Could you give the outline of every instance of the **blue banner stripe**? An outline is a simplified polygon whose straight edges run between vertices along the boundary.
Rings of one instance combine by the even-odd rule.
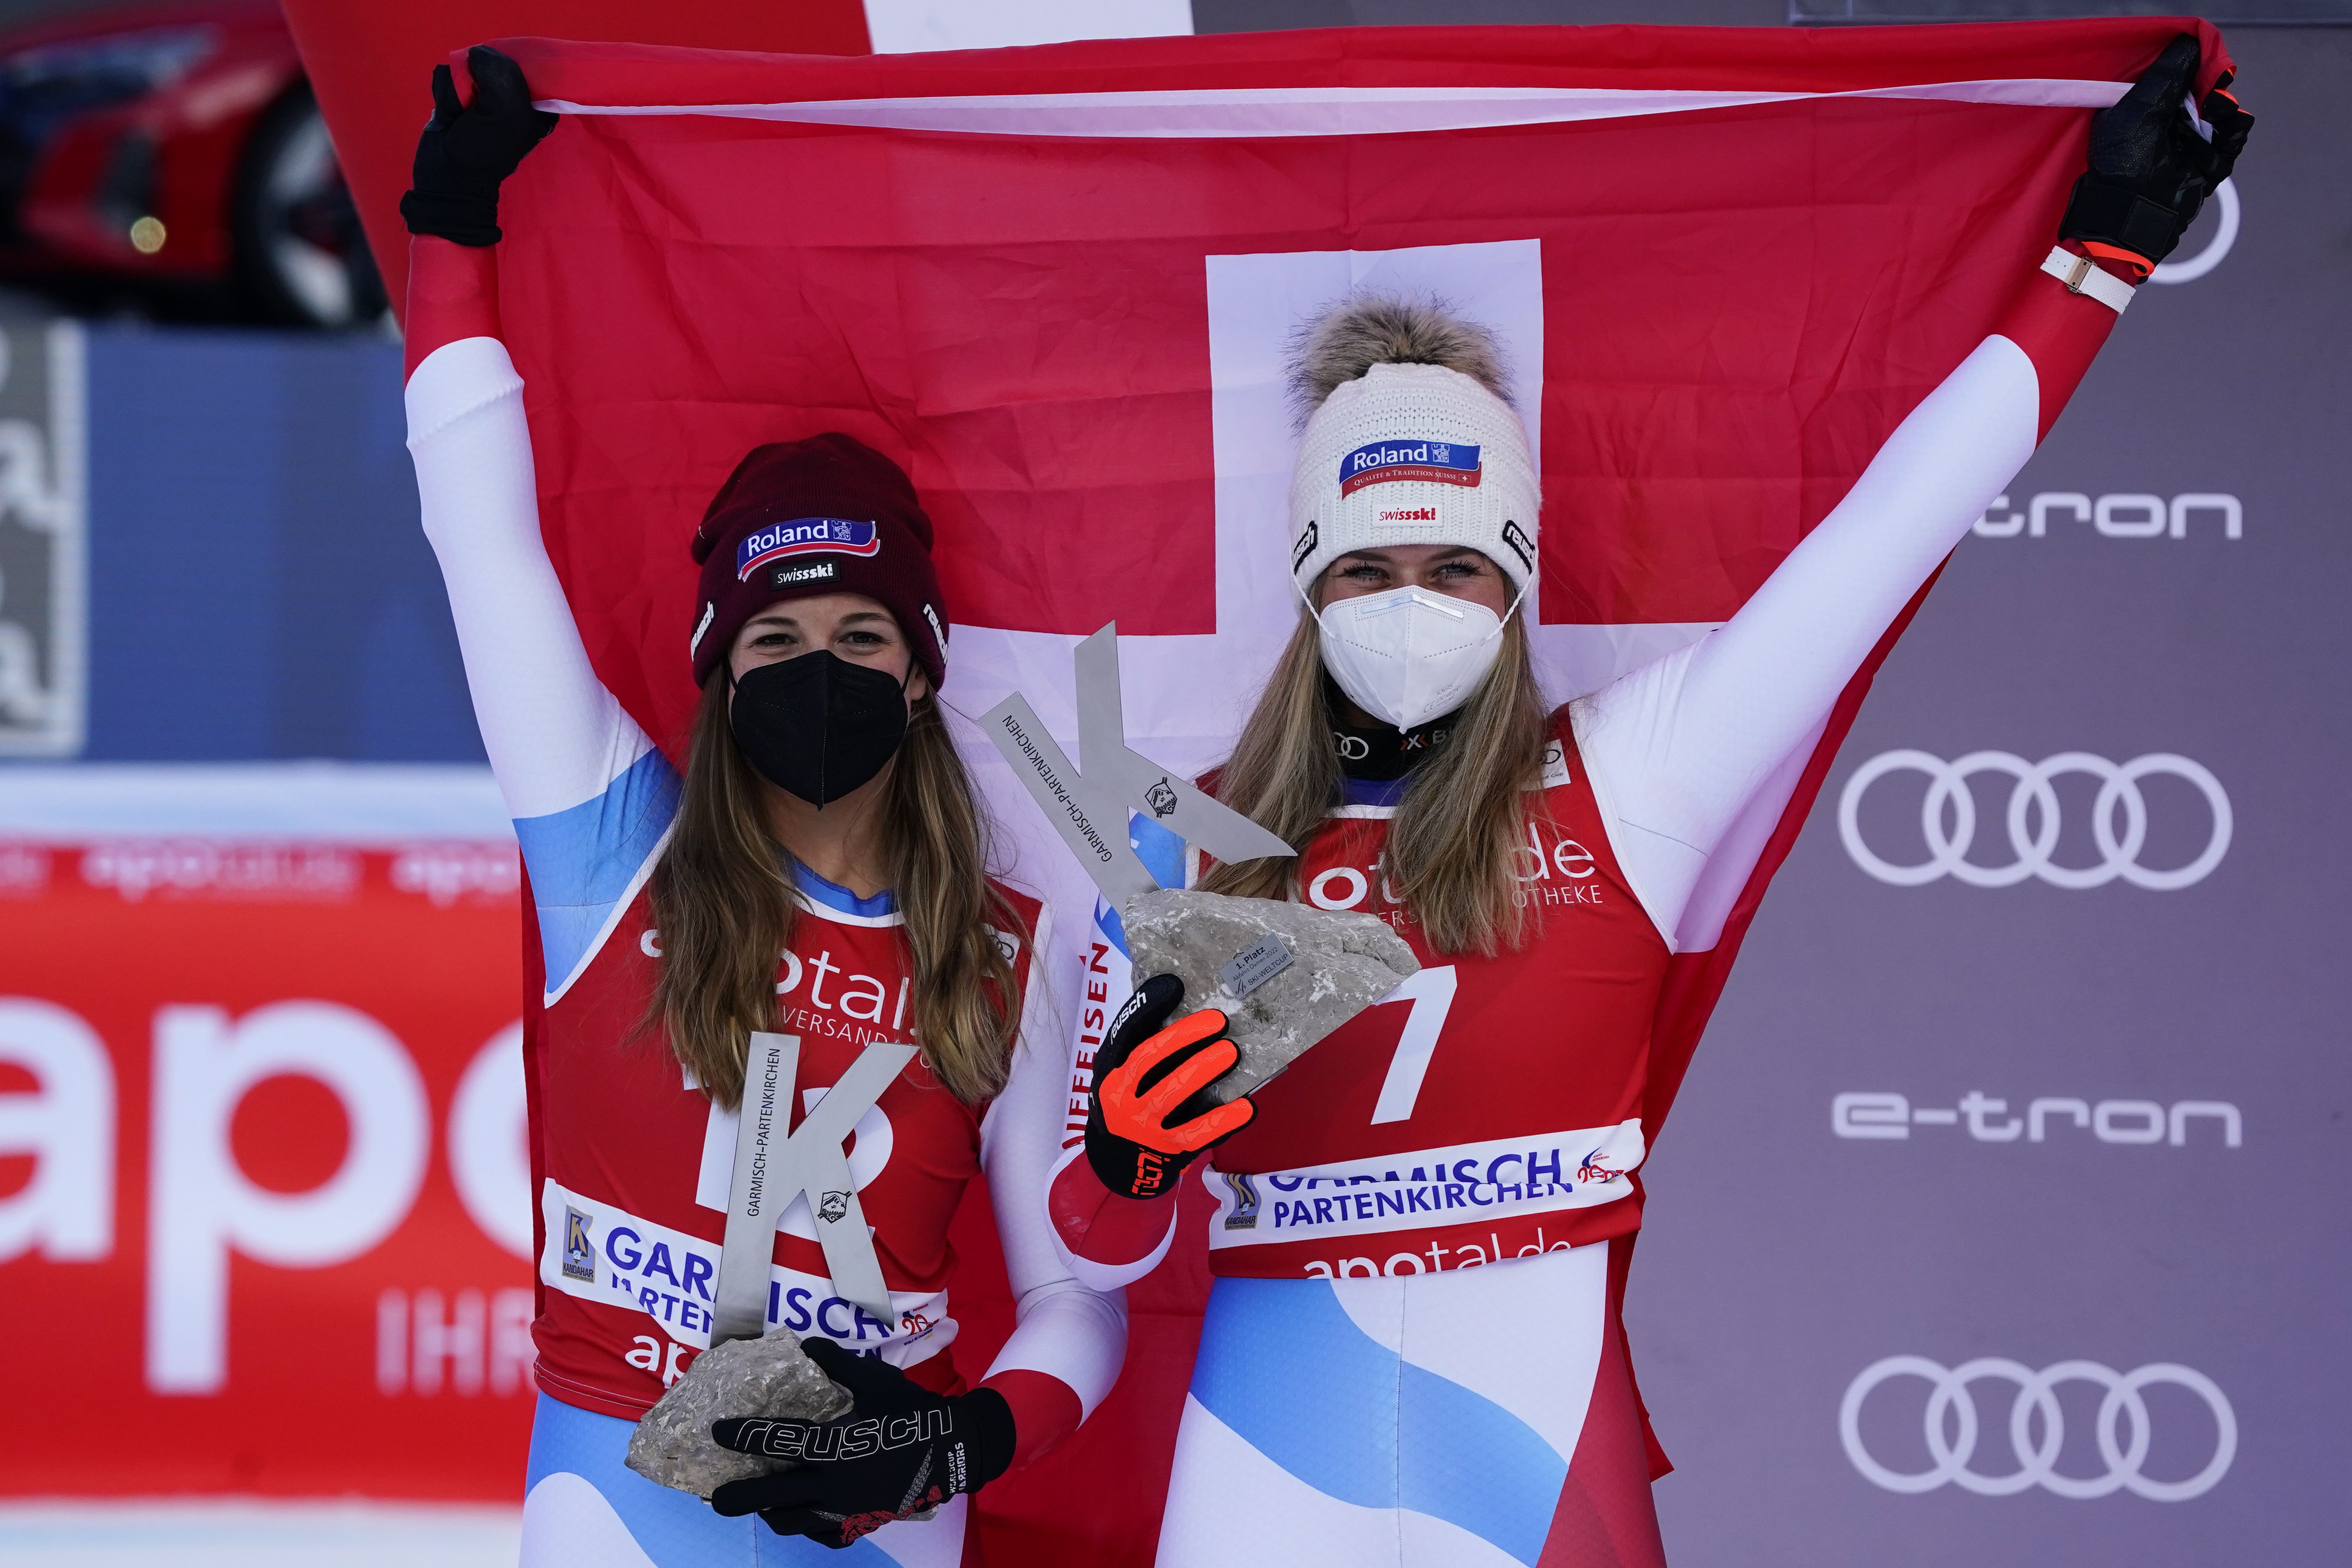
[[[568,1472],[582,1477],[605,1498],[656,1568],[709,1568],[715,1563],[822,1564],[826,1568],[896,1568],[895,1560],[868,1539],[836,1552],[800,1537],[778,1537],[755,1516],[722,1518],[698,1497],[656,1485],[625,1468],[625,1450],[635,1424],[564,1405],[541,1394],[536,1407],[526,1473],[526,1490],[551,1473]]]
[[[1185,839],[1139,813],[1129,813],[1129,844],[1161,889],[1182,889],[1185,878]],[[1098,897],[1095,909],[1095,923],[1099,933],[1124,957],[1129,956],[1119,912]]]
[[[1532,1567],[1538,1562],[1567,1473],[1567,1460],[1525,1422],[1485,1396],[1407,1361],[1364,1333],[1340,1307],[1328,1281],[1218,1279],[1210,1299],[1192,1386],[1192,1395],[1253,1447],[1301,1481],[1341,1501],[1370,1508],[1405,1509],[1452,1522]]]
[[[1181,889],[1184,887],[1185,867],[1185,840],[1172,830],[1139,813],[1129,813],[1129,842],[1145,867],[1162,889]]]

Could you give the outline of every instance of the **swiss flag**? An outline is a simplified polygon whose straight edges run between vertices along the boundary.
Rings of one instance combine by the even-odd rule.
[[[1279,364],[1214,363],[1217,272],[1291,257],[1288,275],[1258,279],[1291,325],[1390,257],[1513,247],[1532,263],[1502,322],[1543,469],[1544,624],[1705,624],[1727,617],[1846,488],[1895,423],[1970,350],[2046,247],[2082,159],[2087,120],[2183,28],[2203,33],[2209,74],[2227,58],[2203,23],[2129,21],[1856,30],[1412,28],[1137,40],[934,56],[824,58],[509,40],[538,96],[572,112],[507,187],[503,315],[530,398],[548,533],[602,671],[653,732],[667,736],[686,710],[691,525],[732,463],[755,444],[842,428],[906,464],[938,526],[943,580],[956,625],[1082,636],[1114,617],[1129,636],[1217,634],[1220,517],[1279,536],[1286,520],[1255,495],[1222,496],[1216,402]],[[1436,258],[1416,278],[1486,303]]]

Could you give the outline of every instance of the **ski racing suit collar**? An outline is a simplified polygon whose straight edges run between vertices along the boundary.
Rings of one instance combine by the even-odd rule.
[[[1458,709],[1405,732],[1382,723],[1359,727],[1342,716],[1344,698],[1328,674],[1323,684],[1326,710],[1344,782],[1346,804],[1392,806],[1401,799],[1414,770],[1449,740],[1462,711]]]
[[[866,919],[886,918],[897,912],[894,890],[886,888],[869,898],[861,898],[852,890],[820,876],[788,854],[783,858],[799,891],[807,899],[839,912]]]

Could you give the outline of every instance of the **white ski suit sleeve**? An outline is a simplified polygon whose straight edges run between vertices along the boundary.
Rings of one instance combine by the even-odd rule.
[[[1671,949],[1685,952],[1711,948],[1843,689],[1911,597],[2026,460],[2036,445],[2039,391],[2035,364],[2013,341],[1990,336],[1902,422],[1843,499],[1727,622],[1687,647],[1636,669],[1571,708],[1577,741],[1626,875]]]
[[[546,966],[546,999],[553,1002],[583,970],[649,873],[676,811],[677,778],[670,764],[596,677],[541,537],[532,459],[519,377],[501,342],[478,335],[445,343],[422,360],[407,383],[405,400],[425,529],[441,563],[484,746],[512,817],[531,885]]]

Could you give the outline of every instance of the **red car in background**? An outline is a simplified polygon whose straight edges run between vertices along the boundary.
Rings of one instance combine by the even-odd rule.
[[[0,281],[43,289],[79,308],[107,308],[130,299],[161,312],[329,328],[372,325],[383,318],[386,301],[357,214],[287,26],[274,0],[214,0],[204,4],[75,6],[69,13],[0,32]]]

